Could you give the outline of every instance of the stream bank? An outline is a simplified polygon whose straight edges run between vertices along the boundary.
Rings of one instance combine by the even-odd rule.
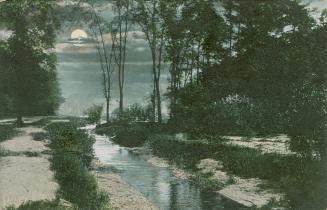
[[[274,145],[277,147],[283,144],[283,148],[287,148],[286,142],[283,136],[272,137],[268,139],[254,139],[256,144],[261,150],[252,147],[251,141],[247,138],[242,142],[250,145],[246,147],[238,145],[242,141],[232,142],[226,136],[225,138],[217,136],[206,139],[199,139],[195,140],[184,134],[175,134],[164,131],[157,128],[149,129],[148,124],[142,123],[141,124],[118,125],[109,126],[103,125],[97,127],[96,132],[102,134],[113,136],[112,140],[120,145],[127,146],[124,150],[127,150],[135,155],[144,159],[149,163],[158,167],[167,167],[171,171],[172,175],[182,178],[207,191],[218,193],[218,196],[231,200],[245,207],[252,209],[289,209],[284,190],[280,181],[287,181],[288,176],[292,177],[300,169],[296,168],[302,163],[300,159],[291,152],[284,153],[279,150],[274,150]],[[207,167],[199,167],[204,161],[207,161]],[[219,166],[212,168],[217,162]],[[261,146],[267,145],[268,149]]]
[[[94,149],[96,156],[103,165],[98,171],[100,173],[114,173],[119,175],[124,182],[125,182],[135,190],[141,193],[150,201],[160,209],[165,210],[239,210],[248,209],[241,205],[236,203],[219,195],[217,192],[201,188],[188,179],[184,179],[180,177],[175,177],[176,173],[181,174],[179,170],[175,170],[165,167],[161,161],[154,163],[157,161],[162,159],[153,159],[145,153],[135,150],[136,151],[131,151],[112,142],[110,138],[101,135],[91,134],[95,137],[96,141],[94,145]]]

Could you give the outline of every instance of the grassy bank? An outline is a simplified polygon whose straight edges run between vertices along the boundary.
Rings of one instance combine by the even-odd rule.
[[[208,136],[205,140],[188,140],[180,137],[169,130],[166,126],[160,127],[142,123],[122,125],[117,124],[110,126],[102,125],[97,128],[98,133],[114,136],[113,140],[120,145],[134,147],[141,146],[145,143],[151,147],[154,155],[164,158],[173,164],[190,171],[196,175],[194,179],[198,184],[213,187],[218,187],[218,183],[213,183],[205,176],[199,174],[196,165],[201,159],[209,158],[222,161],[224,169],[227,173],[239,176],[245,178],[258,178],[267,180],[277,188],[286,193],[286,199],[285,201],[290,208],[303,210],[310,209],[324,210],[327,205],[327,201],[325,197],[327,190],[327,181],[325,175],[327,172],[325,164],[320,161],[315,161],[298,157],[294,155],[263,154],[259,151],[253,149],[223,144],[224,140],[217,137]]]
[[[13,125],[0,125],[0,142],[7,140],[13,137],[19,133],[15,126]]]
[[[121,123],[123,124],[118,123],[114,123],[109,126],[107,125],[103,125],[97,126],[96,131],[97,134],[111,136],[113,141],[120,145],[127,147],[138,147],[143,145],[144,143],[148,138],[154,131],[155,127],[152,125],[145,123],[139,123],[129,124]]]
[[[50,147],[53,151],[53,155],[51,161],[51,167],[55,174],[55,178],[60,187],[57,193],[57,196],[66,200],[73,204],[73,207],[80,210],[110,210],[109,199],[107,195],[99,190],[94,176],[89,171],[91,166],[91,162],[93,158],[93,145],[95,140],[87,135],[84,131],[80,130],[72,123],[53,123],[46,127],[49,134],[50,142]]]

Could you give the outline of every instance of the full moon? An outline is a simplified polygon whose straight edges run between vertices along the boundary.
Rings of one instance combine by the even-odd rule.
[[[86,38],[88,38],[88,36],[86,32],[84,30],[80,29],[78,29],[74,30],[71,34],[71,39]]]

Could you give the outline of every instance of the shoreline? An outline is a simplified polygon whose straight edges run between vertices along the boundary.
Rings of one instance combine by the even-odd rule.
[[[279,193],[274,190],[270,188],[263,188],[260,186],[267,184],[267,180],[262,180],[258,178],[243,179],[234,175],[229,175],[221,170],[221,168],[217,169],[213,165],[217,164],[217,161],[210,159],[204,159],[204,161],[207,160],[212,163],[212,165],[208,164],[202,168],[198,167],[200,171],[200,175],[205,176],[209,174],[214,174],[208,178],[219,183],[224,186],[214,192],[216,192],[223,197],[245,207],[252,208],[256,208],[260,209],[268,205],[272,202],[277,202],[277,203],[278,209],[283,209],[283,207],[278,206],[278,203],[284,198],[284,194]],[[151,154],[150,150],[144,147],[129,148],[123,147],[130,152],[141,155],[148,163],[154,166],[159,167],[169,168],[174,176],[177,178],[190,180],[196,176],[196,174],[186,170],[180,168],[175,165],[169,164],[167,160]],[[231,178],[233,183],[229,183]]]

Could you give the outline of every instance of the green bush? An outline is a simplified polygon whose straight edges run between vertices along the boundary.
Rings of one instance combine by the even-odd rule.
[[[83,112],[85,113],[83,114],[87,115],[87,121],[92,124],[100,124],[103,108],[103,105],[94,105]]]
[[[0,125],[0,142],[7,140],[8,140],[13,137],[17,134],[18,134],[18,130],[16,130],[16,128],[12,125]]]
[[[294,94],[291,105],[291,110],[289,114],[290,121],[287,132],[291,137],[291,149],[300,153],[305,157],[312,158],[318,154],[319,158],[327,160],[327,143],[326,139],[327,135],[327,89],[316,87],[309,83],[306,83],[299,85],[300,87],[294,89]]]
[[[90,174],[88,170],[90,167],[93,156],[93,149],[94,139],[90,137],[83,131],[79,129],[73,123],[54,123],[47,126],[51,142],[50,146],[54,153],[51,160],[51,167],[55,172],[55,178],[60,186],[58,193],[59,197],[62,197],[70,202],[80,210],[106,210],[110,208],[108,195],[98,190],[97,184],[94,176]]]
[[[96,133],[109,135],[113,137],[112,140],[116,143],[123,146],[128,147],[135,147],[142,146],[147,139],[150,133],[150,130],[145,123],[135,123],[131,124],[120,124],[106,125],[100,126],[96,129]]]
[[[35,132],[37,133],[32,133],[32,136],[35,141],[43,141],[49,138],[48,133],[46,132]]]
[[[89,167],[94,156],[92,147],[95,141],[95,139],[91,137],[82,130],[79,129],[74,125],[70,123],[53,123],[49,125],[48,124],[47,129],[49,134],[50,142],[49,147],[59,153],[73,153],[80,156],[86,166]]]
[[[78,206],[80,210],[81,209],[86,210],[92,209],[97,210],[107,209],[105,207],[107,206],[109,201],[108,196],[98,191],[97,186],[96,180],[89,172],[87,168],[82,161],[79,156],[75,154],[70,154],[58,153],[53,156],[52,163],[52,169],[56,172],[55,177],[60,187],[58,195],[63,198]]]
[[[51,201],[30,201],[24,204],[23,204],[16,208],[14,207],[9,207],[5,209],[7,210],[72,210],[74,209],[69,207],[63,206],[57,203],[59,202]]]
[[[76,127],[82,127],[86,126],[89,122],[87,118],[75,117],[70,117],[69,120],[71,124],[72,124]]]
[[[124,109],[123,112],[119,112],[121,111],[118,109],[115,110],[113,114],[114,118],[113,117],[113,121],[117,122],[122,122],[127,123],[141,121],[145,121],[149,120],[149,115],[146,109],[139,104],[135,103],[137,104],[133,104],[127,108]]]
[[[183,88],[179,93],[181,98],[174,107],[174,112],[173,116],[169,121],[175,128],[179,128],[179,132],[186,132],[195,134],[226,135],[241,135],[245,136],[268,135],[276,133],[283,133],[288,122],[285,112],[281,107],[280,104],[273,100],[258,98],[258,99],[237,95],[232,95],[216,98],[210,98],[205,92],[201,91],[201,87],[195,88],[192,86]],[[197,101],[193,99],[197,97]]]

